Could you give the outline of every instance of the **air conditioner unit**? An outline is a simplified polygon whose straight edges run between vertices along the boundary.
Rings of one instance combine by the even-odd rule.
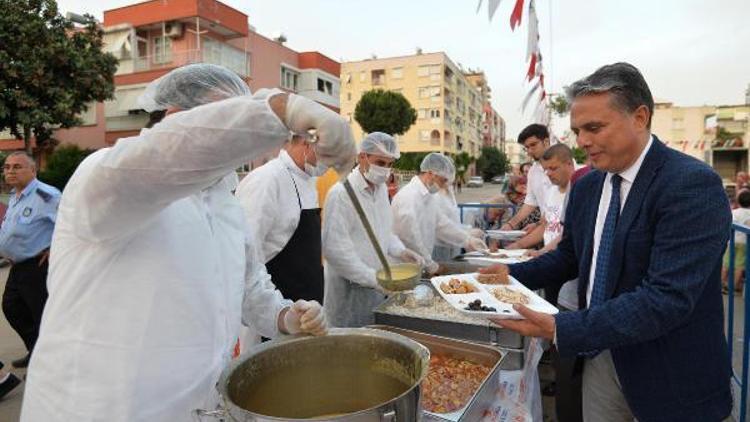
[[[164,27],[164,31],[166,36],[172,38],[178,38],[182,36],[183,32],[183,24],[179,22],[167,22]]]

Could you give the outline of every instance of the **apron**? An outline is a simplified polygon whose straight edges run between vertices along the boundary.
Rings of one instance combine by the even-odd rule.
[[[272,259],[266,265],[267,271],[272,276],[272,281],[285,298],[295,301],[300,299],[307,300],[315,300],[322,304],[323,300],[324,272],[322,264],[321,225],[320,208],[302,210],[299,192],[296,183],[290,173],[296,192],[300,209],[300,217],[298,226],[290,239],[283,249]]]

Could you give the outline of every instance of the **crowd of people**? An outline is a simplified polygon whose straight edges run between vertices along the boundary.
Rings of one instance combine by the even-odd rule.
[[[496,324],[524,335],[545,338],[553,345],[558,421],[721,421],[728,415],[732,402],[721,296],[723,255],[731,221],[750,222],[750,190],[738,187],[737,208],[732,212],[718,175],[708,166],[666,147],[650,129],[654,102],[643,75],[632,65],[616,62],[570,85],[571,127],[590,161],[577,167],[569,146],[551,143],[547,126],[532,123],[517,138],[532,160],[510,177],[504,192],[486,201],[509,206],[485,210],[463,226],[455,199],[456,169],[450,157],[430,152],[410,182],[398,190],[392,168],[401,151],[392,135],[374,131],[355,143],[346,119],[307,98],[277,90],[261,90],[252,95],[244,80],[221,66],[198,64],[177,68],[150,84],[139,102],[152,116],[149,127],[89,156],[77,169],[63,194],[36,179],[36,163],[24,153],[14,153],[4,162],[5,181],[14,188],[0,232],[0,254],[12,263],[2,302],[4,314],[28,351],[11,365],[29,368],[21,419],[27,422],[85,420],[132,421],[188,421],[194,409],[210,409],[219,404],[215,384],[239,342],[241,350],[285,334],[325,335],[330,327],[361,327],[374,323],[373,310],[390,294],[376,279],[382,264],[357,209],[361,209],[388,261],[418,263],[428,276],[443,273],[443,263],[462,251],[488,251],[485,230],[524,230],[524,235],[504,248],[526,250],[531,259],[521,264],[490,266],[481,272],[509,274],[532,289],[544,289],[544,297],[562,311],[554,316],[515,306],[525,320],[492,320]],[[277,156],[239,181],[233,169],[277,150]],[[315,179],[332,169],[340,176],[324,198],[319,197]],[[12,373],[0,370],[0,398],[22,382]]]

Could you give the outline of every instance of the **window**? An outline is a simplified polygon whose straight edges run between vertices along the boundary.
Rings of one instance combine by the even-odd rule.
[[[418,67],[418,76],[422,77],[425,76],[432,75],[439,75],[441,72],[441,65],[439,64],[434,64],[432,65],[422,65]],[[438,80],[439,80],[439,76],[438,76]]]
[[[399,79],[403,78],[403,68],[401,67],[397,67],[392,69],[392,78],[395,79]]]
[[[361,71],[360,73],[360,77],[359,78],[360,82],[365,82],[366,80],[366,73],[365,71]]]
[[[428,114],[428,109],[423,108],[419,108],[421,109],[418,109],[418,118],[421,119],[426,119]]]
[[[420,140],[421,141],[430,141],[431,132],[428,130],[420,130],[419,134]]]
[[[352,100],[352,96],[351,92],[347,92],[347,101],[351,101]]]
[[[672,125],[673,129],[677,130],[681,130],[684,129],[684,119],[682,118],[674,118],[672,122]]]
[[[165,37],[158,37],[154,39],[154,63],[167,63],[171,62],[172,42],[171,38]]]
[[[282,65],[281,68],[281,87],[292,91],[296,92],[298,88],[299,73],[293,70]]]
[[[418,67],[418,76],[422,77],[423,76],[428,76],[429,74],[429,66],[423,65]]]
[[[431,109],[430,112],[430,117],[433,118],[440,118],[440,110],[438,109]]]
[[[319,78],[317,80],[317,87],[318,91],[324,93],[328,95],[332,95],[333,93],[333,86],[332,82]]]
[[[371,75],[372,81],[372,85],[381,85],[385,84],[385,69],[375,69],[377,70],[372,70]]]

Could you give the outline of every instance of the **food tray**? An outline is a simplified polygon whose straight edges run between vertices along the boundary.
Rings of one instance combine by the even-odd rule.
[[[515,240],[524,236],[528,233],[522,230],[488,230],[484,233],[491,239],[504,240]]]
[[[490,266],[496,264],[503,264],[507,265],[520,263],[528,261],[533,258],[527,256],[515,257],[503,257],[481,256],[467,256],[465,255],[463,259],[468,262],[478,267],[485,267]]]
[[[412,293],[401,293],[391,296],[374,310],[375,322],[381,324],[457,339],[483,343],[503,348],[523,350],[525,343],[524,337],[517,333],[500,327],[485,319],[477,318],[462,314],[446,302],[433,288],[434,298],[431,306],[418,306],[414,304]],[[523,362],[522,356],[518,362]],[[427,280],[427,285],[432,286]]]
[[[558,309],[509,275],[509,285],[496,285],[482,284],[476,280],[477,273],[432,277],[431,282],[435,290],[452,306],[464,314],[482,318],[492,317],[502,319],[524,319],[521,315],[516,312],[510,304],[497,300],[492,292],[496,289],[503,288],[522,293],[529,298],[529,302],[526,306],[532,310],[553,315],[557,313]],[[455,294],[446,294],[441,288],[441,284],[452,279],[458,279],[466,282],[477,290],[473,293]],[[479,298],[483,305],[496,308],[495,312],[466,310],[467,304]]]
[[[505,355],[503,351],[487,346],[398,328],[389,326],[376,325],[367,327],[388,331],[402,335],[418,342],[429,349],[431,354],[440,354],[463,359],[488,366],[492,368],[485,379],[463,408],[450,413],[435,413],[424,410],[425,420],[432,421],[472,422],[481,420],[483,414],[493,403],[499,384],[499,375]]]
[[[464,258],[471,257],[503,258],[515,258],[524,257],[528,250],[529,249],[499,249],[493,252],[476,251],[468,252],[463,255]]]

